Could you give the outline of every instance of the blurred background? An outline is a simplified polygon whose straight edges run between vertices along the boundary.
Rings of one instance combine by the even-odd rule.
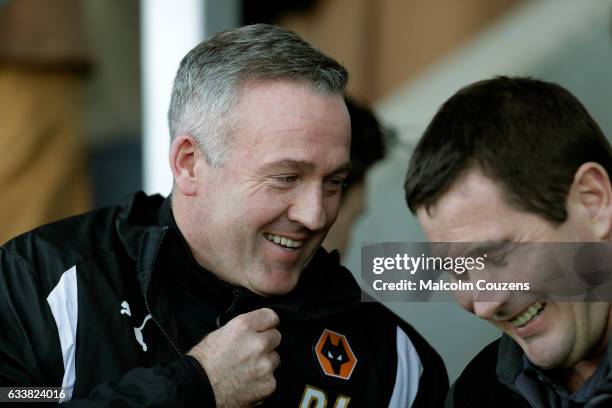
[[[398,138],[386,157],[367,174],[366,209],[355,225],[343,260],[359,276],[361,242],[424,241],[425,237],[404,203],[402,184],[412,148],[439,105],[459,88],[473,81],[497,75],[529,75],[564,85],[583,102],[607,135],[612,137],[612,10],[611,0],[265,0],[0,0],[0,218],[0,242],[45,222],[121,201],[125,195],[137,190],[166,194],[171,190],[171,175],[166,161],[169,141],[166,119],[171,83],[181,57],[199,41],[218,31],[239,25],[261,22],[278,24],[296,31],[308,41],[345,65],[351,73],[349,93],[361,102],[373,106],[382,124],[395,130]],[[469,360],[500,333],[450,303],[391,303],[387,305],[415,326],[443,356],[453,381]]]

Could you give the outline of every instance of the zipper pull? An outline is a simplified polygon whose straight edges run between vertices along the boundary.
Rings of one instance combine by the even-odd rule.
[[[232,302],[228,308],[224,312],[217,316],[216,320],[216,324],[217,328],[219,328],[225,325],[231,319],[229,318],[230,314],[237,305],[240,294],[239,288],[233,288],[233,298]]]

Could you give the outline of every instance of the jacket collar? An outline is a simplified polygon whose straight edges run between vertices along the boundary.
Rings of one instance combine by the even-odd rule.
[[[209,274],[211,289],[215,288],[227,293],[239,294],[244,308],[271,306],[282,317],[300,320],[310,320],[342,312],[353,308],[361,302],[361,291],[350,272],[340,264],[338,251],[330,253],[321,248],[315,255],[301,276],[295,289],[287,295],[265,298],[257,295],[244,288],[234,287],[220,280],[213,274],[202,268],[203,272]],[[168,246],[164,241],[172,225],[172,217],[170,200],[157,195],[149,197],[140,191],[129,198],[125,205],[119,210],[116,220],[116,229],[129,257],[135,261],[137,266],[137,276],[140,283],[143,295],[147,296],[147,290],[152,279],[160,252],[167,250]]]
[[[523,357],[524,353],[518,344],[508,336],[504,334],[500,341],[498,350],[496,372],[498,377],[502,383],[516,392],[518,392],[515,385],[515,380],[520,373],[523,367]]]
[[[523,361],[525,354],[517,343],[510,337],[504,334],[501,339],[499,345],[497,359],[496,373],[500,381],[506,386],[515,392],[520,393],[515,384],[517,378],[523,370],[524,366]],[[612,368],[612,336],[609,341],[605,357]],[[612,372],[606,379],[606,383],[612,383]],[[605,388],[612,388],[610,385]]]

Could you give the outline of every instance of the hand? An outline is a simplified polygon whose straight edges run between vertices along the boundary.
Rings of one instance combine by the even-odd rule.
[[[210,333],[199,343],[192,348],[188,354],[195,358],[202,366],[206,372],[213,389],[218,407],[245,407],[252,406],[272,394],[276,388],[276,382],[273,373],[280,363],[280,358],[275,349],[279,346],[281,339],[281,333],[276,329],[279,323],[279,317],[272,309],[264,308],[240,315],[231,320],[224,326]]]

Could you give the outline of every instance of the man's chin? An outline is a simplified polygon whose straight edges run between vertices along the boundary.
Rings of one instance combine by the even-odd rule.
[[[545,341],[545,339],[539,339],[529,343],[520,344],[523,351],[529,360],[535,365],[540,368],[548,370],[560,368],[564,366],[564,358],[562,358],[564,353],[556,349]]]
[[[263,279],[252,283],[249,289],[255,293],[265,297],[285,295],[293,290],[297,285],[300,275],[299,273],[285,272],[277,272],[275,273],[266,273]]]

